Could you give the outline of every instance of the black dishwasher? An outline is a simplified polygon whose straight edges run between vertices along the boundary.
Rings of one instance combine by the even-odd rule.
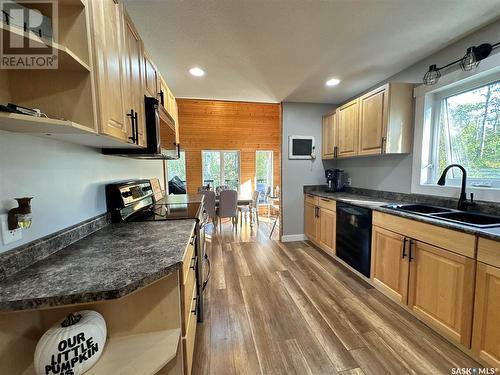
[[[371,249],[372,210],[337,201],[336,208],[336,255],[345,262],[358,271],[367,277],[370,277]]]

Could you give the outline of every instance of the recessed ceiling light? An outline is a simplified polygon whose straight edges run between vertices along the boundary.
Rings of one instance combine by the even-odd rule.
[[[189,72],[192,75],[198,77],[204,76],[205,72],[200,68],[198,67],[194,67],[190,69]]]
[[[334,86],[339,84],[340,82],[340,80],[335,78],[333,78],[326,81],[326,85],[329,86]]]

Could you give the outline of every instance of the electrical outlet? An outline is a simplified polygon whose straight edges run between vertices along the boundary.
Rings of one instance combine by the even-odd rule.
[[[351,177],[348,177],[347,180],[346,185],[351,186],[352,181]]]
[[[6,245],[18,241],[22,239],[22,232],[20,228],[13,230],[9,230],[8,227],[8,219],[7,221],[8,215],[6,214],[2,214],[4,215],[0,215],[0,230],[3,244]]]

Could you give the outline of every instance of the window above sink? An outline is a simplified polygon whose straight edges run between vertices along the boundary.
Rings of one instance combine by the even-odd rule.
[[[422,85],[415,89],[416,104],[415,111],[415,127],[412,181],[412,193],[457,197],[460,191],[461,172],[453,167],[448,174],[445,187],[439,187],[436,183],[443,169],[450,164],[462,164],[467,171],[467,192],[473,192],[477,200],[500,201],[500,54],[496,54],[485,60],[477,70],[472,72],[454,71],[444,76],[437,85],[431,87]]]

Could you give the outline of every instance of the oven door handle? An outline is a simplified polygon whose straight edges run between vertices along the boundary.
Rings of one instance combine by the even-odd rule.
[[[208,267],[208,271],[206,280],[203,282],[202,289],[204,291],[207,285],[211,275],[211,263],[210,258],[206,253],[204,257],[207,263]]]

